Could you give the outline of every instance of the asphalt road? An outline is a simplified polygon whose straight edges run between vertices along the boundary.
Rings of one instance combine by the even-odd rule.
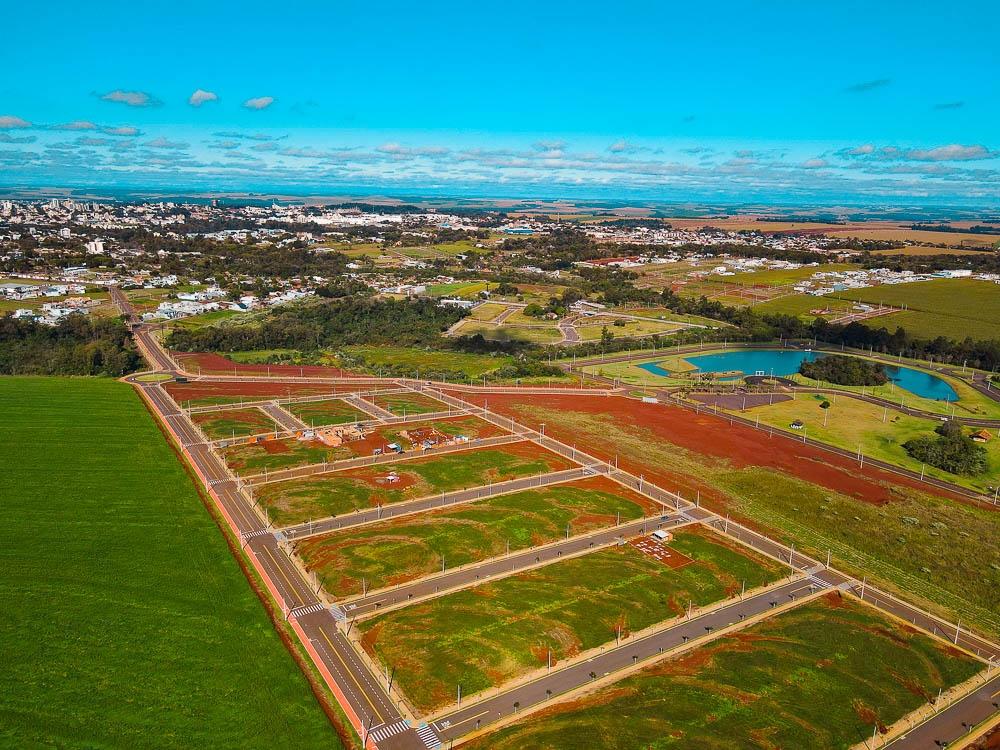
[[[259,404],[259,408],[263,411],[282,428],[287,431],[293,432],[299,430],[306,430],[310,427],[288,411],[282,408],[272,401],[267,401]]]

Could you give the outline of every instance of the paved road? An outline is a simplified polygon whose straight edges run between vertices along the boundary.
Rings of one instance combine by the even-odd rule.
[[[293,432],[300,430],[308,430],[309,426],[289,412],[282,408],[272,401],[267,401],[259,404],[259,407],[281,427],[286,431]]]
[[[391,419],[397,416],[391,412],[378,406],[372,402],[357,396],[347,396],[345,401],[361,411],[381,420]]]
[[[429,597],[458,589],[476,585],[489,579],[510,575],[534,566],[555,562],[566,557],[595,550],[664,527],[672,528],[688,520],[684,515],[675,512],[620,524],[580,536],[571,536],[561,541],[518,551],[390,588],[378,590],[365,595],[352,597],[341,601],[340,606],[349,617],[363,617],[412,600]]]
[[[925,750],[929,748],[943,747],[968,733],[971,728],[991,718],[995,720],[1000,709],[1000,670],[995,670],[995,676],[963,700],[949,706],[937,714],[933,718],[919,724],[885,746],[897,750]]]

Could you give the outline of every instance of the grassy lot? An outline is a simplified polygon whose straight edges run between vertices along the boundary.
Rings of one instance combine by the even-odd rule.
[[[479,293],[487,289],[488,282],[484,281],[457,281],[448,283],[434,284],[427,287],[426,295],[434,297],[441,297],[471,299],[479,299]]]
[[[327,400],[285,404],[284,408],[307,424],[314,426],[321,426],[335,424],[342,424],[368,420],[369,415],[358,410],[342,399],[329,399]]]
[[[485,437],[498,434],[502,431],[491,424],[477,418],[467,416],[456,418],[407,423],[403,425],[379,427],[363,440],[346,442],[336,447],[328,446],[319,441],[305,441],[291,438],[267,441],[263,443],[236,445],[221,449],[221,453],[230,468],[239,475],[248,475],[280,469],[370,455],[375,448],[385,448],[390,443],[398,443],[406,451],[414,450],[415,442],[407,436],[422,431],[432,430],[448,435],[464,435],[470,438]]]
[[[499,325],[470,319],[465,319],[456,330],[456,335],[470,336],[481,333],[486,339],[497,341],[525,341],[543,344],[558,343],[563,338],[556,326],[514,326],[506,324]]]
[[[883,303],[924,314],[917,316],[889,317],[882,321],[876,317],[869,324],[877,328],[884,326],[893,331],[897,325],[903,325],[909,333],[930,339],[940,335],[956,337],[960,339],[970,336],[974,339],[993,339],[998,337],[997,321],[1000,317],[1000,286],[990,282],[970,279],[937,279],[906,284],[890,285],[840,292],[834,295],[840,299],[861,301],[874,304]],[[909,321],[910,325],[898,321]]]
[[[461,372],[470,377],[478,377],[512,363],[514,358],[505,355],[495,356],[474,354],[456,351],[442,350],[429,350],[412,347],[370,346],[351,346],[343,350],[348,357],[362,360],[369,372],[377,373],[380,367],[391,367],[408,371],[412,375],[418,372],[428,373],[453,372]]]
[[[940,642],[889,619],[865,605],[834,593],[705,645],[689,653],[653,665],[624,680],[538,714],[468,745],[469,749],[514,750],[567,750],[584,747],[600,750],[644,750],[648,748],[712,748],[718,750],[789,748],[841,750],[871,738],[874,725],[885,727],[925,704],[942,689],[959,683],[975,674],[982,664]]]
[[[617,338],[671,333],[682,327],[667,321],[650,320],[646,321],[634,320],[625,320],[625,326],[614,326],[615,320],[622,320],[611,317],[599,318],[584,318],[575,326],[578,333],[583,341],[595,341],[600,339],[604,328]]]
[[[792,315],[807,320],[812,320],[818,317],[833,319],[852,312],[853,302],[836,298],[829,295],[819,297],[811,295],[795,293],[759,303],[754,305],[754,310],[763,315]],[[890,316],[873,319],[872,324],[876,321],[887,321]],[[813,313],[818,310],[821,314]]]
[[[267,508],[273,523],[287,525],[386,504],[395,503],[454,490],[483,486],[489,483],[569,468],[571,462],[530,443],[517,443],[494,447],[449,453],[396,463],[382,464],[267,485],[259,490],[258,495]],[[399,477],[394,482],[387,479],[391,474]]]
[[[364,398],[371,402],[377,406],[399,416],[414,415],[444,411],[448,410],[448,405],[436,399],[421,393],[409,392],[370,396]]]
[[[841,395],[797,394],[792,400],[754,408],[742,415],[752,419],[759,419],[760,423],[786,429],[793,420],[798,419],[805,423],[804,434],[811,438],[851,451],[861,450],[865,456],[882,460],[920,473],[922,463],[911,458],[901,446],[909,439],[932,434],[939,421],[909,416]],[[1000,440],[993,440],[985,445],[990,457],[990,469],[988,473],[974,477],[956,475],[928,466],[924,468],[926,475],[957,483],[985,493],[988,487],[996,486],[1000,480]],[[832,405],[827,409],[822,409],[819,405],[825,401]]]
[[[629,545],[604,549],[400,609],[359,623],[363,646],[374,656],[395,668],[399,687],[418,710],[429,711],[452,703],[459,683],[467,696],[545,666],[551,648],[553,663],[607,643],[615,643],[619,631],[623,637],[676,615],[681,617],[690,601],[699,607],[739,593],[743,580],[749,589],[781,578],[784,568],[704,529],[679,529],[669,547],[693,561],[674,569]]]
[[[218,310],[209,312],[203,314],[180,319],[171,322],[170,326],[176,328],[186,328],[195,329],[210,326],[233,318],[245,314],[232,310]]]
[[[1000,537],[1000,514],[899,486],[893,488],[894,501],[880,507],[766,467],[735,467],[727,461],[685,449],[646,428],[619,423],[607,416],[532,407],[524,407],[522,418],[545,422],[554,435],[558,428],[577,437],[581,446],[613,444],[624,462],[627,458],[638,471],[645,467],[651,476],[666,467],[672,476],[694,483],[728,510],[802,550],[822,559],[830,549],[836,565],[859,576],[864,575],[911,599],[918,598],[929,608],[973,623],[990,632],[1000,633],[1000,617],[995,592],[1000,589],[1000,548],[992,541]]]
[[[0,441],[0,517],[8,534],[0,555],[0,663],[0,745],[7,747],[115,748],[271,748],[290,741],[312,748],[340,747],[338,740],[246,581],[191,482],[131,387],[115,381],[79,378],[0,378],[0,411],[4,416],[5,439]]]
[[[729,325],[713,319],[695,315],[689,315],[676,313],[666,308],[628,308],[620,311],[627,314],[671,322],[689,323],[711,327],[723,327]]]
[[[487,321],[491,320],[507,309],[507,306],[499,303],[485,303],[476,307],[472,312],[470,317],[475,320]]]
[[[452,568],[560,539],[566,534],[567,527],[574,536],[658,512],[659,507],[641,495],[631,493],[608,480],[595,478],[563,485],[550,486],[497,496],[473,503],[390,520],[360,529],[335,533],[302,541],[296,545],[297,551],[310,570],[316,570],[326,590],[338,597],[362,593],[362,578],[371,590],[427,576],[440,570],[442,558]]]
[[[258,408],[251,407],[246,409],[192,414],[191,418],[210,439],[232,438],[271,432],[277,429],[274,421]]]

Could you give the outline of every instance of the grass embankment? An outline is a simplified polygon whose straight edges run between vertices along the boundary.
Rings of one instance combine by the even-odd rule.
[[[786,571],[778,563],[750,552],[704,529],[681,529],[675,535],[668,548],[693,561],[674,569],[629,545],[605,549],[453,593],[358,623],[365,649],[396,669],[398,685],[418,710],[428,711],[448,705],[455,697],[459,683],[465,696],[495,686],[546,665],[550,648],[553,663],[607,643],[685,612],[689,601],[699,607],[739,593],[743,581],[749,589],[778,579]]]
[[[670,488],[685,482],[688,497],[696,486],[724,508],[823,560],[829,549],[836,564],[860,576],[867,575],[908,598],[916,598],[936,610],[972,623],[995,634],[1000,632],[1000,615],[995,594],[1000,588],[1000,548],[993,541],[1000,537],[1000,513],[899,486],[892,488],[892,502],[877,506],[776,470],[755,466],[739,468],[726,461],[677,446],[649,429],[603,415],[541,408],[536,405],[520,408],[519,415],[546,422],[551,433],[573,434],[581,445],[610,445],[636,471],[644,470],[651,476],[665,471],[677,478]],[[761,451],[767,451],[766,436],[762,434]]]
[[[363,592],[362,578],[370,591],[439,572],[442,559],[448,568],[456,567],[561,539],[567,534],[578,535],[656,513],[660,506],[605,479],[594,478],[565,485],[557,485],[502,495],[455,507],[393,519],[367,527],[304,540],[295,547],[309,569],[316,571],[326,590],[338,598]]]
[[[572,463],[558,455],[529,443],[516,443],[496,447],[450,453],[402,462],[382,464],[266,485],[258,490],[258,496],[268,510],[272,521],[280,526],[336,515],[374,506],[390,504],[450,491],[483,486],[490,483],[570,468]]]
[[[875,726],[886,727],[936,697],[939,690],[964,682],[983,666],[945,644],[888,619],[866,606],[834,593],[717,640],[684,655],[657,663],[626,679],[578,699],[546,709],[525,721],[481,738],[466,746],[472,750],[512,750],[529,747],[538,750],[569,750],[581,747],[612,750],[642,750],[653,747],[693,747],[721,750],[787,748],[841,750],[870,739]]]
[[[338,739],[250,588],[189,479],[136,394],[125,384],[109,380],[49,378],[0,378],[0,411],[4,416],[4,440],[0,441],[0,516],[8,535],[0,553],[0,664],[0,745],[11,747],[161,747],[272,748],[292,741],[304,747],[339,747]]]

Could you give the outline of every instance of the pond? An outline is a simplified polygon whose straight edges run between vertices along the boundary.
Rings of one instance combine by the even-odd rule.
[[[820,352],[797,350],[764,350],[748,349],[685,357],[685,361],[696,367],[698,372],[740,372],[746,375],[762,374],[772,376],[784,377],[797,373],[802,361],[814,361],[824,354]],[[924,398],[954,402],[960,398],[951,385],[941,378],[926,372],[907,367],[884,365],[887,376],[899,387]],[[670,376],[670,372],[662,368],[660,363],[645,363],[637,366],[655,375]]]

